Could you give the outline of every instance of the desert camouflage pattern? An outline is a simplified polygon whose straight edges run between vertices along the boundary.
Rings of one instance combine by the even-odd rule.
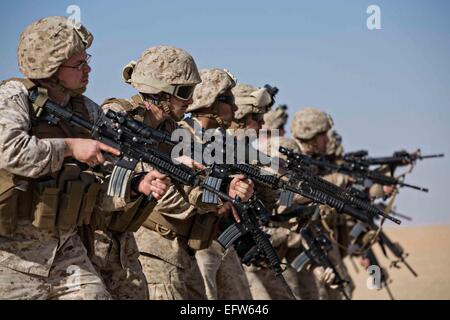
[[[319,300],[319,293],[315,277],[311,270],[302,270],[298,272],[289,265],[283,273],[284,276],[296,299],[297,300]],[[297,255],[300,254],[300,251],[295,251]],[[287,259],[285,262],[289,263]]]
[[[83,26],[65,17],[59,16],[54,16],[41,19],[30,24],[21,34],[17,51],[19,67],[22,74],[31,79],[43,79],[48,78],[55,74],[61,64],[74,55],[90,47],[93,41],[93,35]]]
[[[102,278],[108,291],[112,296],[114,300],[148,300],[148,294],[147,281],[139,261],[139,251],[133,232],[127,232],[115,234],[98,230],[95,233],[95,256],[91,259]]]
[[[298,139],[305,140],[309,140],[313,138],[318,134],[327,132],[333,126],[333,122],[330,116],[324,112],[318,109],[312,108],[303,108],[294,115],[291,126],[291,131],[294,137]]]
[[[73,234],[63,243],[58,247],[58,239],[45,234],[31,225],[30,221],[21,220],[19,225],[15,239],[8,244],[5,238],[0,239],[0,297],[3,300],[16,299],[51,300],[110,300],[111,296],[106,289],[104,284],[88,257],[86,250],[77,234]]]
[[[172,95],[171,86],[178,85],[195,85],[202,82],[197,67],[192,56],[185,51],[176,47],[160,45],[147,49],[136,62],[132,61],[123,69],[123,77],[125,82],[130,84],[140,92],[150,94],[157,94],[163,91]]]
[[[278,129],[285,126],[287,123],[288,119],[287,106],[285,105],[279,105],[274,109],[270,110],[266,113],[264,115],[264,122],[263,129]]]
[[[176,237],[172,239],[165,238],[157,232],[144,227],[142,227],[135,234],[139,249],[141,254],[139,258],[147,281],[149,296],[149,300],[206,300],[207,298],[203,279],[193,252],[187,247],[186,240],[181,237]]]
[[[353,292],[355,288],[354,283],[350,276],[346,267],[343,261],[343,257],[340,255],[338,246],[334,244],[332,249],[328,255],[336,270],[343,280],[347,282],[345,289],[347,294],[351,299]],[[318,300],[344,300],[344,297],[341,292],[337,288],[333,288],[322,280],[321,274],[323,273],[322,267],[316,267],[313,272],[318,290]]]
[[[28,100],[28,92],[22,83],[15,81],[10,81],[0,87],[0,111],[3,115],[0,121],[0,168],[17,175],[33,178],[37,178],[58,171],[61,167],[64,160],[64,151],[66,147],[65,143],[63,139],[39,139],[27,133],[31,129],[30,112],[31,105]],[[17,148],[18,144],[22,148]]]
[[[0,168],[14,175],[34,179],[57,172],[61,169],[64,159],[64,151],[66,147],[64,140],[58,138],[40,139],[27,133],[31,130],[30,112],[31,106],[28,100],[28,92],[22,83],[17,81],[10,81],[0,87],[0,109],[5,115],[0,121],[0,139],[2,148],[0,156]],[[1,238],[0,243],[0,266],[4,268],[3,273],[8,275],[7,271],[12,270],[11,277],[18,277],[18,284],[22,280],[16,272],[21,272],[29,278],[41,277],[39,281],[23,280],[41,287],[42,282],[50,283],[64,277],[59,274],[52,274],[52,270],[61,270],[56,263],[64,263],[71,261],[65,257],[73,255],[82,264],[83,270],[89,270],[87,277],[91,278],[87,282],[97,283],[96,287],[101,286],[99,296],[109,297],[103,283],[91,265],[83,267],[88,259],[82,242],[73,240],[75,229],[65,231],[49,232],[35,228],[29,220],[23,220],[18,226],[14,236],[10,238]],[[87,110],[91,121],[95,121],[101,112],[97,104],[83,96],[85,106]],[[113,200],[101,192],[98,201],[98,209],[104,207],[113,210],[121,209],[115,205]],[[82,286],[78,288],[80,298],[84,296],[84,289],[89,290],[90,286]],[[88,300],[96,298],[87,291],[86,296]],[[14,285],[10,283],[8,290],[14,291]],[[19,185],[28,186],[21,181],[15,181]],[[49,298],[52,296],[45,295],[35,297]],[[60,256],[65,261],[58,260]],[[16,148],[18,144],[22,148]],[[70,241],[70,245],[65,245]],[[60,251],[64,248],[64,252]]]
[[[235,103],[238,109],[235,113],[235,119],[239,120],[243,118],[248,114],[254,113],[258,114],[265,113],[268,107],[272,102],[272,98],[267,89],[263,88],[258,88],[250,85],[244,84],[239,84],[233,88],[232,92],[235,98]]]
[[[218,242],[214,241],[209,248],[197,251],[195,255],[199,268],[204,280],[207,298],[210,300],[251,300],[252,296],[249,288],[249,284],[242,265],[238,256],[233,248],[225,250]]]
[[[171,237],[166,237],[159,233],[144,226],[139,229],[135,235],[140,254],[139,258],[146,281],[149,300],[207,299],[203,280],[194,256],[194,251],[187,246],[187,239],[181,236]],[[172,185],[166,193],[157,203],[153,211],[163,216],[169,217],[173,220],[182,223],[198,214],[204,214],[216,209],[216,205],[202,204],[201,199],[202,193],[200,189],[187,186],[178,186]],[[121,103],[108,103],[102,106],[104,111],[111,109],[118,111],[128,111]],[[136,171],[148,171],[153,168],[143,163],[136,166]],[[167,125],[163,130],[170,132],[175,128]],[[149,125],[148,118],[144,113],[143,122]]]
[[[344,154],[344,149],[342,143],[342,137],[337,131],[333,130],[329,130],[327,133],[329,141],[327,147],[327,153],[326,151],[327,156],[337,157],[338,158],[343,156]]]
[[[278,277],[277,278],[272,270],[268,268],[261,268],[253,266],[244,266],[245,271],[248,281],[250,285],[250,289],[252,296],[254,300],[292,300],[292,297],[288,293],[285,287]]]
[[[193,103],[188,107],[187,112],[191,112],[196,110],[208,108],[212,106],[216,100],[218,96],[222,94],[236,86],[236,78],[226,70],[218,69],[204,69],[200,71],[200,76],[202,80],[200,84],[195,87],[193,98]]]
[[[195,283],[203,280],[194,274],[198,271],[194,259],[186,252],[187,248],[186,244],[179,246],[173,244],[178,240],[165,238],[156,232],[143,226],[136,234],[137,247],[135,246],[132,234],[120,235],[122,241],[112,238],[112,233],[97,231],[95,242],[96,252],[105,246],[105,243],[110,243],[115,248],[126,248],[127,252],[121,252],[120,256],[116,253],[109,255],[107,260],[103,259],[101,275],[109,277],[105,281],[112,295],[124,299],[154,299],[161,300],[184,299],[189,296],[198,297],[205,296],[204,287]],[[192,217],[196,214],[210,211],[210,205],[201,204],[201,189],[187,186],[176,187],[172,185],[162,199],[160,199],[153,210],[163,215],[183,221]],[[122,104],[113,102],[104,104],[102,108],[104,112],[110,109],[116,111],[130,111]],[[149,171],[153,169],[148,164],[140,163],[136,168],[136,172]],[[140,120],[149,126],[148,112],[140,112],[143,116]],[[128,99],[129,104],[140,110],[146,110],[136,104],[136,100]],[[174,127],[170,118],[165,128],[169,133]],[[184,262],[191,263],[193,275],[189,275],[189,268],[184,268]],[[171,264],[179,256],[184,257],[183,263]],[[174,276],[164,275],[164,271],[177,275],[178,279],[171,280]],[[166,250],[159,250],[158,244],[163,245]],[[185,278],[193,282],[183,285]],[[114,266],[112,269],[107,265],[108,260]],[[139,287],[141,292],[135,292]],[[115,286],[113,291],[110,286]],[[126,263],[127,267],[123,267]]]

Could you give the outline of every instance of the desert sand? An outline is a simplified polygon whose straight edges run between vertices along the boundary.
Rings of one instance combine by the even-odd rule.
[[[409,255],[407,259],[409,263],[418,274],[417,279],[412,275],[407,268],[401,265],[401,269],[389,268],[390,261],[384,257],[378,245],[375,246],[375,253],[381,265],[386,268],[392,281],[389,286],[395,299],[400,300],[422,299],[426,300],[431,299],[447,300],[450,299],[450,225],[439,226],[408,227],[385,229],[387,235],[395,242],[399,242]],[[377,290],[371,290],[367,288],[368,273],[359,265],[358,261],[354,260],[360,272],[356,272],[354,266],[347,257],[345,262],[351,275],[355,282],[356,288],[353,299],[357,300],[377,299],[390,299],[385,289]]]

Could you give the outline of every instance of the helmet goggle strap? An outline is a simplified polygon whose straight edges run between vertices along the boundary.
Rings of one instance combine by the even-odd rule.
[[[215,102],[211,108],[209,110],[211,111],[206,111],[206,110],[202,112],[202,110],[194,111],[192,112],[193,116],[198,117],[202,117],[215,120],[221,128],[226,129],[232,124],[230,123],[226,123],[218,114],[218,103]]]

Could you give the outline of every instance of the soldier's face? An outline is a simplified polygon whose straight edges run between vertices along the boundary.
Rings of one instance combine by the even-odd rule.
[[[237,109],[235,105],[230,104],[223,102],[218,102],[218,115],[222,120],[226,124],[230,125],[234,119],[234,114]]]
[[[252,129],[258,132],[258,131],[262,129],[262,125],[264,124],[263,114],[249,114],[245,116],[246,129]]]
[[[89,79],[89,74],[91,69],[87,62],[88,54],[84,51],[76,54],[69,59],[61,65],[56,74],[62,85],[66,88],[70,90],[76,90],[84,88],[88,85]]]
[[[172,117],[173,115],[175,121],[180,121],[183,119],[189,105],[193,103],[193,99],[192,98],[188,100],[184,101],[177,98],[171,95],[170,100],[171,109]]]
[[[327,134],[326,132],[318,135],[315,139],[315,148],[316,148],[315,152],[320,155],[325,155],[327,151],[327,146],[329,142],[329,139]]]

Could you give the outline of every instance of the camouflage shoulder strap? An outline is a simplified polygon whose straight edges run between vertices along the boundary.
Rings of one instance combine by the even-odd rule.
[[[48,94],[47,89],[41,87],[36,83],[30,79],[26,78],[18,78],[14,77],[16,78],[11,78],[2,82],[1,85],[2,85],[8,82],[13,81],[21,82],[25,87],[29,93],[30,94],[32,90],[37,89],[38,91],[38,95],[35,102],[33,104],[32,102],[33,110],[30,110],[30,114],[35,117],[39,117],[42,111],[42,108],[45,103],[48,99]]]

